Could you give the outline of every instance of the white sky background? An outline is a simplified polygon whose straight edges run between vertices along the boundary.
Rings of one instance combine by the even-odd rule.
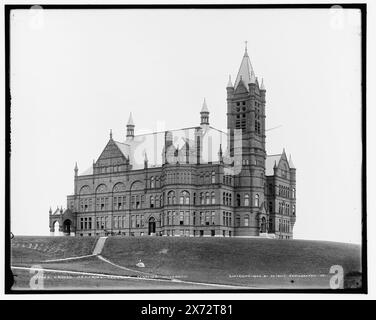
[[[244,51],[244,41],[248,39],[248,51],[257,77],[264,79],[267,92],[266,121],[267,128],[283,125],[267,133],[267,154],[280,153],[284,146],[287,153],[292,155],[297,171],[297,220],[294,231],[295,238],[318,239],[359,243],[361,238],[361,143],[360,12],[346,10],[343,23],[336,24],[336,15],[328,10],[242,10],[67,10],[45,11],[40,24],[33,19],[35,13],[16,11],[12,17],[11,28],[12,147],[11,170],[11,209],[12,231],[16,234],[48,235],[48,209],[66,205],[66,195],[73,193],[74,164],[76,160],[81,173],[99,156],[108,140],[110,127],[115,140],[124,140],[129,112],[132,110],[137,132],[157,130],[157,123],[165,123],[166,130],[199,125],[202,100],[205,96],[210,113],[210,124],[217,128],[226,130],[226,85],[230,73],[234,82]]]

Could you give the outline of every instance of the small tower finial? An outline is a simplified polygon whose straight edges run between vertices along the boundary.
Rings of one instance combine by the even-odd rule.
[[[265,88],[263,78],[262,79],[260,90],[261,88],[261,90],[265,90]]]
[[[110,129],[110,138],[112,141],[112,129]]]
[[[207,107],[206,100],[206,98],[205,97],[203,103],[202,108],[200,113],[201,115],[201,121],[200,125],[209,125],[209,111]]]
[[[223,155],[222,148],[222,144],[220,144],[218,155],[220,163],[223,163]]]
[[[134,137],[134,128],[135,126],[133,120],[132,113],[131,111],[127,125],[127,132],[126,136],[127,140],[135,138]]]
[[[248,54],[247,49],[247,47],[248,41],[245,41],[245,55],[247,55]]]
[[[229,75],[229,80],[227,86],[227,88],[229,88],[233,87],[232,80],[231,79],[231,75]]]
[[[78,166],[76,161],[74,170],[75,172],[75,176],[79,175],[78,174]]]

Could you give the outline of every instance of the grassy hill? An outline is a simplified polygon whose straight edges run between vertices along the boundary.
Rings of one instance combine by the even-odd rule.
[[[93,237],[77,238],[79,237],[51,237],[47,236],[43,237],[39,236],[17,236],[11,240],[11,256],[12,264],[34,263],[47,260],[65,258],[77,256],[87,255],[91,254],[97,240],[97,238]]]
[[[296,240],[277,240],[257,238],[194,238],[148,237],[120,238],[112,237],[107,240],[102,255],[117,264],[126,267],[133,268],[140,259],[145,265],[143,271],[184,280],[203,282],[269,287],[273,285],[287,286],[329,286],[329,270],[332,265],[342,265],[345,274],[349,272],[361,271],[360,246],[356,245],[332,242]]]
[[[279,240],[256,238],[202,238],[170,237],[109,237],[106,242],[101,255],[113,264],[104,262],[95,257],[82,260],[41,264],[48,268],[96,272],[111,274],[134,276],[139,272],[147,273],[161,277],[193,282],[243,286],[251,288],[329,288],[330,276],[329,271],[332,265],[342,265],[345,274],[361,272],[361,250],[359,245],[332,242],[300,240]],[[18,265],[36,263],[51,259],[87,255],[91,254],[96,242],[97,238],[91,237],[15,237],[12,241],[12,265]],[[145,268],[139,268],[135,265],[141,260],[144,264]],[[95,283],[96,288],[100,288],[101,284]],[[149,290],[152,283],[147,283]],[[127,289],[126,282],[123,288]]]

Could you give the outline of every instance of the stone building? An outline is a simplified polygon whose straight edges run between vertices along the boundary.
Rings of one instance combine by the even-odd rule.
[[[267,156],[265,146],[266,91],[262,80],[260,85],[253,69],[246,48],[234,85],[230,77],[227,87],[227,133],[210,126],[209,112],[205,99],[200,113],[201,119],[199,126],[177,130],[137,135],[131,113],[127,126],[125,142],[114,141],[111,133],[107,144],[99,157],[86,172],[79,174],[77,164],[74,170],[74,194],[67,196],[67,209],[50,210],[49,221],[51,234],[86,236],[120,235],[127,236],[238,236],[242,237],[259,236],[291,240],[296,216],[296,170],[291,159],[286,156],[285,150],[280,154]]]

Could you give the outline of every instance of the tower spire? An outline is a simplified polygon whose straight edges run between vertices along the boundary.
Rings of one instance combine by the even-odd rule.
[[[201,117],[201,121],[200,125],[209,125],[209,111],[207,107],[206,101],[205,97],[204,99],[201,111],[200,113]]]
[[[130,112],[130,114],[127,125],[127,134],[126,136],[127,140],[135,138],[134,137],[134,128],[135,126],[133,121],[132,112]]]
[[[255,83],[255,74],[251,63],[248,55],[247,42],[246,40],[245,52],[237,75],[237,77],[234,85],[234,89],[236,89],[240,82],[241,82],[241,80],[248,91],[248,84],[251,83]]]

